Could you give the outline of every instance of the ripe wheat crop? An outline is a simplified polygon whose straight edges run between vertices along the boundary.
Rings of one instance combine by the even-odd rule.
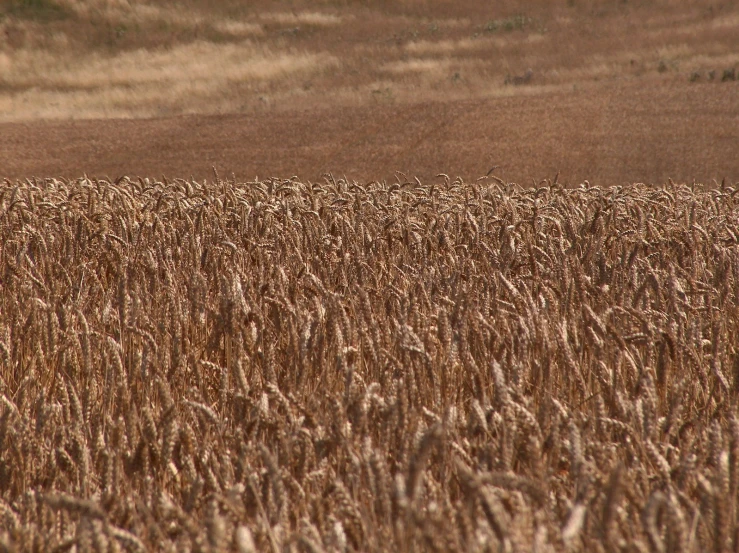
[[[278,179],[246,183],[220,180],[210,182],[129,180],[29,180],[0,186],[0,551],[530,552],[726,552],[739,550],[739,212],[738,189],[684,185],[563,188],[550,181],[529,190],[492,179],[468,183],[440,176],[438,182],[354,183],[327,177],[321,184]]]

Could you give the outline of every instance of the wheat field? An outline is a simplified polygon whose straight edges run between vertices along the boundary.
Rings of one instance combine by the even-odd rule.
[[[739,187],[673,184],[567,188],[548,180],[528,189],[493,178],[467,182],[441,175],[431,183],[410,179],[360,184],[326,175],[322,182],[276,179],[243,183],[218,178],[206,180],[7,180],[0,188],[0,551],[530,552],[738,552],[739,438]]]

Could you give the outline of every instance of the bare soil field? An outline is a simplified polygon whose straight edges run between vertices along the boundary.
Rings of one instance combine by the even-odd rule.
[[[0,135],[0,173],[3,177],[50,176],[192,175],[203,179],[215,164],[222,173],[248,178],[276,175],[318,179],[326,171],[359,180],[393,178],[396,170],[428,179],[441,172],[473,179],[498,166],[494,173],[505,180],[527,183],[561,173],[561,180],[575,184],[587,178],[592,184],[739,179],[739,83],[734,79],[739,62],[739,9],[734,2],[616,1],[500,2],[493,8],[482,2],[260,2],[252,3],[146,2],[20,0],[3,2],[0,23]]]

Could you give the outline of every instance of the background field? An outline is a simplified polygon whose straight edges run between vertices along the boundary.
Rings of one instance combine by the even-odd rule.
[[[736,2],[575,0],[522,2],[439,1],[201,2],[126,2],[122,0],[5,0],[0,9],[0,157],[1,176],[108,174],[112,179],[124,174],[207,176],[212,165],[243,178],[276,175],[315,179],[329,171],[360,180],[391,177],[397,169],[426,179],[440,172],[474,178],[499,165],[496,174],[508,181],[527,182],[560,173],[563,181],[608,184],[641,181],[739,179],[739,83],[729,77],[739,64],[739,7]]]

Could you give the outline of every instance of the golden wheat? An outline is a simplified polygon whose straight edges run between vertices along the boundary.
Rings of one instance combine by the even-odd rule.
[[[212,181],[30,179],[1,186],[0,198],[0,548],[9,551],[605,551],[736,551],[739,546],[739,297],[739,213],[736,189],[681,185],[562,188],[555,180],[529,190],[494,179],[423,184],[416,180],[361,185],[327,175],[321,184],[275,179],[245,184],[221,179]]]

